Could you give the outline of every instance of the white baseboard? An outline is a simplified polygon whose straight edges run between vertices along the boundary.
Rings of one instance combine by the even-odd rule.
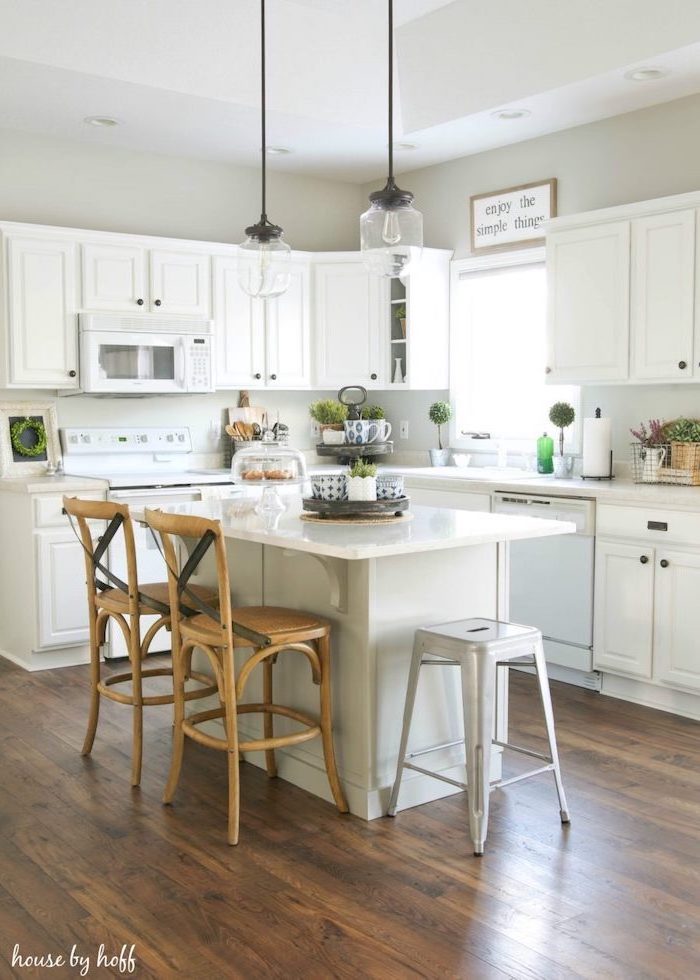
[[[676,690],[638,680],[603,672],[601,692],[607,696],[668,712],[695,720],[700,720],[700,695]]]
[[[89,664],[90,660],[89,646],[76,646],[63,648],[51,651],[30,651],[28,656],[24,658],[5,650],[0,650],[0,656],[30,672]]]

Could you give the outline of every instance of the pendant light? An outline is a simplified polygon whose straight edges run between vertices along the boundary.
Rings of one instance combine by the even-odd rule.
[[[246,240],[239,246],[238,263],[238,280],[243,291],[250,296],[263,299],[275,297],[285,292],[290,282],[290,247],[284,240],[283,229],[268,220],[266,210],[266,75],[265,48],[265,0],[260,0],[261,20],[261,133],[262,141],[261,190],[262,203],[260,221],[246,228]]]
[[[414,264],[421,256],[423,245],[423,215],[413,207],[413,194],[398,187],[394,179],[393,162],[393,0],[388,0],[388,179],[384,188],[371,194],[369,198],[370,207],[360,218],[361,246],[364,263],[375,274],[389,278],[406,277]]]

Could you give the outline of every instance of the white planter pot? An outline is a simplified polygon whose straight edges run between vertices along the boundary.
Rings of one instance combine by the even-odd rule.
[[[322,427],[322,442],[327,445],[343,445],[345,442],[345,432],[344,428],[340,429],[335,429],[328,427]]]
[[[376,477],[348,477],[347,481],[348,493],[348,500],[353,501],[373,501],[377,499],[377,486]]]
[[[451,450],[449,449],[431,449],[429,450],[431,462],[431,466],[436,467],[447,466],[449,463]]]
[[[642,452],[642,482],[655,483],[659,482],[660,470],[665,460],[666,452],[665,447],[645,448]]]

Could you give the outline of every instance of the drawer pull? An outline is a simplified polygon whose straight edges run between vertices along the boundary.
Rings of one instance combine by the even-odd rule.
[[[663,558],[660,562],[660,566],[663,568],[667,568],[669,565],[669,561]]]
[[[639,559],[642,564],[644,564],[648,563],[649,559],[647,555],[642,555]]]
[[[660,521],[651,521],[651,520],[647,522],[647,530],[668,531],[668,523]]]

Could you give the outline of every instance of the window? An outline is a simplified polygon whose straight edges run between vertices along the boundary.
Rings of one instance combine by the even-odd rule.
[[[541,250],[526,258],[513,255],[488,262],[480,259],[455,264],[453,275],[452,397],[455,405],[455,432],[452,444],[486,449],[490,444],[460,434],[464,432],[490,433],[492,440],[508,441],[511,449],[534,453],[536,438],[546,430],[553,438],[556,434],[548,417],[549,407],[558,400],[570,401],[578,419],[566,432],[565,452],[579,451],[580,394],[578,387],[546,385],[544,377],[546,333],[546,275]]]

